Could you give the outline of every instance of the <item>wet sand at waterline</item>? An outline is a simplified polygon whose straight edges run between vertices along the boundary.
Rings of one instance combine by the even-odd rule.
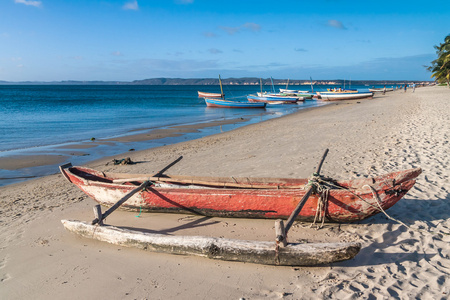
[[[362,243],[362,251],[353,260],[316,267],[281,267],[211,260],[203,258],[154,253],[112,245],[76,236],[64,230],[60,219],[92,220],[95,202],[58,174],[0,188],[0,298],[5,299],[105,298],[120,299],[250,299],[273,298],[296,299],[347,298],[380,299],[397,298],[444,299],[449,297],[450,254],[449,133],[450,90],[444,87],[417,88],[415,93],[396,91],[365,100],[340,101],[320,108],[307,110],[200,139],[122,155],[140,163],[133,165],[112,165],[110,157],[90,163],[89,167],[103,171],[131,173],[156,173],[182,154],[183,159],[165,173],[205,176],[310,177],[326,148],[331,149],[320,172],[337,180],[377,175],[420,166],[423,170],[412,190],[386,213],[405,223],[406,227],[380,214],[361,222],[350,224],[327,224],[321,229],[310,228],[309,223],[295,223],[289,236],[290,241],[324,242],[355,241]],[[199,235],[251,240],[275,240],[274,220],[232,219],[173,214],[156,214],[116,211],[106,219],[106,224],[144,229],[170,235]]]

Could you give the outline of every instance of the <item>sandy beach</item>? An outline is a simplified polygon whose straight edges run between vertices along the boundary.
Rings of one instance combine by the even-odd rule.
[[[321,229],[311,228],[309,223],[295,223],[289,236],[291,241],[325,242],[356,241],[362,244],[361,252],[352,260],[318,267],[284,267],[211,260],[203,258],[155,253],[116,246],[76,236],[64,230],[60,219],[92,220],[95,202],[58,174],[0,188],[0,299],[83,299],[87,298],[114,299],[371,299],[448,299],[450,295],[450,201],[449,158],[450,90],[445,87],[423,87],[412,90],[377,94],[373,99],[341,101],[204,138],[142,151],[131,152],[91,162],[88,166],[98,170],[128,173],[156,173],[180,155],[184,158],[165,173],[204,176],[234,176],[307,178],[312,174],[325,149],[331,149],[322,168],[322,174],[337,179],[345,179],[377,175],[420,166],[423,170],[412,190],[386,213],[403,222],[404,226],[380,213],[364,221],[350,224],[327,224]],[[274,241],[274,220],[211,218],[193,215],[159,214],[117,211],[106,219],[107,224],[145,229],[169,235],[200,235],[253,240]],[[113,158],[120,159],[130,157],[137,165],[115,165],[110,163]]]

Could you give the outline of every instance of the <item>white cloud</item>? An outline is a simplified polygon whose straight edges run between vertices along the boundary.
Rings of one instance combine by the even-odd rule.
[[[247,23],[237,27],[233,27],[219,26],[219,28],[226,32],[230,35],[234,35],[236,33],[240,32],[244,30],[249,30],[254,32],[258,32],[261,30],[261,26],[259,24],[247,22]]]
[[[42,3],[41,1],[29,0],[14,0],[16,4],[17,3],[22,4],[29,6],[32,6],[39,7],[43,4]]]
[[[341,21],[335,20],[328,20],[327,24],[328,26],[336,28],[345,30],[347,29],[343,24]]]
[[[133,0],[135,1],[130,1],[124,4],[123,7],[124,10],[139,10],[139,6],[137,0]]]
[[[204,32],[203,34],[204,36],[209,38],[216,37],[218,36],[214,33],[212,32]]]
[[[226,32],[230,35],[233,35],[239,31],[241,29],[238,27],[230,27],[220,26],[219,28]]]
[[[221,50],[214,48],[210,48],[208,51],[212,54],[218,54],[223,53]]]
[[[240,27],[242,27],[248,29],[252,31],[257,32],[261,30],[261,26],[259,24],[251,23],[245,23],[245,24]]]
[[[115,51],[111,53],[113,56],[123,56],[123,54],[119,51]]]

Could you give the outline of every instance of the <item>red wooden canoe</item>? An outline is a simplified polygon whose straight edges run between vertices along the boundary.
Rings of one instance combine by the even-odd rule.
[[[179,176],[165,175],[161,177],[153,177],[143,174],[123,174],[102,172],[82,167],[73,167],[69,164],[60,167],[64,176],[91,197],[102,205],[111,206],[145,180],[151,180],[153,185],[134,195],[120,207],[123,209],[156,212],[191,213],[208,216],[258,218],[278,218],[287,219],[305,193],[304,186],[309,181],[305,179],[273,178],[234,178]],[[415,179],[421,172],[421,168],[413,169],[390,173],[379,177],[340,181],[335,181],[334,185],[338,187],[330,189],[325,213],[327,222],[351,222],[361,220],[380,212],[378,204],[385,210],[391,207],[403,197],[415,183]],[[301,221],[309,221],[313,220],[317,210],[318,195],[313,193],[305,204],[297,219]],[[371,187],[376,191],[378,198],[374,198]]]

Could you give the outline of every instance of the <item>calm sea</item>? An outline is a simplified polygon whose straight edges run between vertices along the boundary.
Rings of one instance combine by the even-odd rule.
[[[137,130],[163,128],[175,125],[186,125],[218,120],[238,118],[249,118],[250,121],[226,127],[220,130],[228,130],[244,125],[257,122],[291,113],[298,110],[319,105],[318,101],[307,101],[303,104],[270,106],[264,110],[250,109],[237,109],[207,108],[203,99],[197,97],[197,91],[216,92],[220,90],[218,86],[157,86],[135,85],[0,85],[0,157],[7,157],[12,155],[56,153],[53,150],[61,146],[88,141],[94,136],[97,140],[135,133]],[[131,147],[140,148],[137,144],[115,145],[112,147],[95,147],[100,150],[91,149],[86,156],[71,157],[71,162],[82,163],[104,156],[122,153]],[[24,174],[28,176],[40,176],[53,173],[51,168],[39,168],[14,171],[0,170],[0,185],[6,184],[5,178],[20,177]],[[227,99],[244,100],[246,95],[258,92],[260,86],[223,86]],[[151,147],[199,137],[219,132],[210,128],[180,139],[168,139],[152,144],[140,143],[141,147]],[[327,88],[323,86],[317,90]],[[363,89],[368,87],[358,87]]]

